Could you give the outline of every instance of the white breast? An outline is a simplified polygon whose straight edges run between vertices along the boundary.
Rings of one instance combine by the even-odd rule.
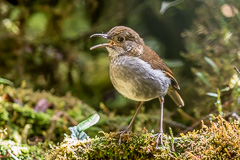
[[[157,97],[166,95],[168,88],[171,83],[171,81],[169,77],[167,77],[165,73],[164,73],[160,70],[156,70],[152,68],[150,64],[147,63],[138,57],[120,56],[117,59],[113,60],[110,64],[110,77],[113,84],[117,91],[121,93],[124,96],[130,99],[137,101],[147,101],[149,100]]]

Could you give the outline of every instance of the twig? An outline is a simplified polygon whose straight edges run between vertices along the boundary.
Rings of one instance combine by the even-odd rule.
[[[51,125],[48,131],[48,135],[47,139],[50,140],[52,138],[53,134],[55,128],[56,120],[63,116],[65,116],[65,117],[71,124],[75,126],[75,125],[79,124],[77,122],[67,115],[68,114],[62,111],[58,111],[51,119]]]
[[[240,77],[240,72],[237,68],[236,65],[234,68],[237,72],[239,75]]]
[[[12,153],[10,149],[8,149],[8,152],[14,160],[21,160],[19,159]]]
[[[187,126],[183,124],[167,119],[164,119],[164,122],[171,125],[175,127],[177,127],[185,129],[187,128]]]
[[[7,155],[0,155],[0,159],[3,158],[3,159],[9,156],[11,154],[7,153]]]

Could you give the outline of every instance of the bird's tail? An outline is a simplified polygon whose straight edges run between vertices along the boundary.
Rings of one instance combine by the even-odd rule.
[[[175,103],[176,105],[180,107],[184,106],[184,102],[180,95],[178,93],[173,87],[174,86],[170,86],[168,90],[168,94]]]

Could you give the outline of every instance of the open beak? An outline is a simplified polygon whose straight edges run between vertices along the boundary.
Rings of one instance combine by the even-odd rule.
[[[91,47],[90,50],[92,50],[98,48],[107,47],[111,47],[112,45],[111,41],[110,43],[105,43],[96,45]],[[90,38],[95,37],[101,37],[107,39],[109,39],[107,34],[94,34],[90,36]]]

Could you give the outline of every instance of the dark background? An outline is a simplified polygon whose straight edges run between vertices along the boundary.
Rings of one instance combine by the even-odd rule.
[[[140,0],[131,1],[127,0],[118,1],[114,0],[76,0],[72,1],[64,0],[49,1],[27,0],[0,1],[0,20],[1,24],[0,33],[0,77],[11,80],[18,88],[24,80],[27,86],[36,90],[46,90],[60,96],[70,93],[101,112],[100,103],[104,104],[113,113],[123,115],[130,115],[136,107],[137,103],[124,98],[113,88],[108,75],[108,55],[105,49],[90,51],[89,47],[104,41],[99,39],[90,39],[89,36],[94,33],[106,32],[114,26],[121,25],[130,27],[139,33],[147,45],[157,52],[166,62],[173,71],[181,87],[181,93],[186,105],[180,111],[167,96],[165,102],[165,118],[166,126],[176,127],[177,132],[184,129],[210,113],[216,111],[220,113],[219,107],[216,103],[217,97],[208,96],[207,93],[217,93],[217,90],[229,88],[219,95],[222,104],[234,98],[234,103],[227,107],[226,112],[238,112],[236,94],[237,83],[231,84],[231,80],[235,74],[233,66],[239,67],[239,39],[240,29],[239,12],[231,17],[225,17],[221,8],[226,3],[239,9],[238,0],[217,1],[186,0],[168,9],[164,14],[159,13],[163,1],[150,0],[146,1]],[[150,115],[154,114],[154,117],[159,118],[159,105],[158,100],[146,103],[142,113]],[[180,124],[186,126],[178,129]],[[157,125],[152,128],[157,130]]]

